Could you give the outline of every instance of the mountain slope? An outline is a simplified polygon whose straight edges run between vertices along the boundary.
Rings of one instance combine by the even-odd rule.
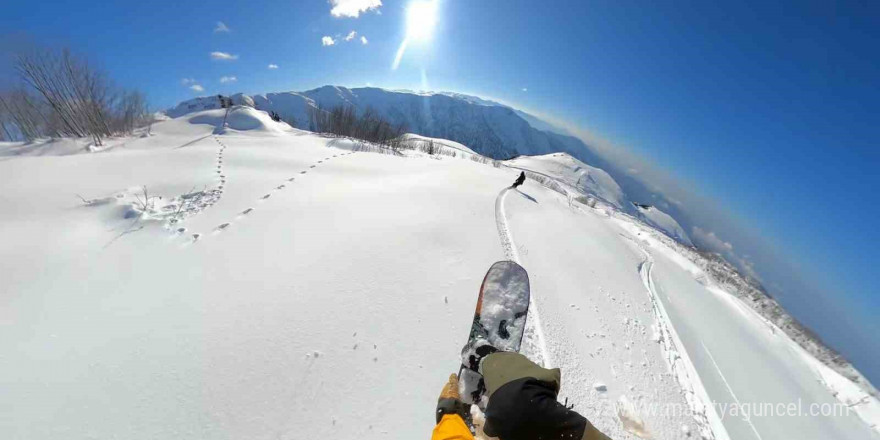
[[[538,173],[552,177],[566,184],[575,190],[585,195],[593,195],[622,211],[628,211],[632,209],[631,204],[622,190],[615,180],[603,170],[590,166],[566,153],[554,153],[540,156],[521,156],[505,162],[508,166]]]
[[[361,110],[371,107],[396,124],[404,124],[410,132],[429,137],[448,139],[465,145],[480,154],[497,159],[506,159],[520,154],[535,155],[564,151],[579,157],[586,154],[584,145],[574,138],[535,128],[532,124],[540,126],[536,117],[524,118],[523,113],[498,103],[466,95],[450,93],[424,93],[388,90],[377,88],[351,88],[332,86],[326,86],[302,92],[287,92],[248,96],[240,94],[232,96],[234,103],[249,105],[261,110],[278,112],[285,120],[295,121],[297,127],[308,128],[307,108],[317,106],[328,108],[340,105],[349,105]],[[216,97],[188,99],[165,113],[173,118],[194,111],[220,108]]]
[[[768,402],[849,403],[858,411],[877,407],[876,399],[856,393],[833,394],[816,377],[814,366],[779,332],[721,288],[669,238],[631,217],[575,203],[531,179],[515,191],[505,189],[518,172],[473,161],[463,156],[429,156],[410,150],[395,155],[354,152],[357,144],[290,128],[251,108],[235,107],[228,127],[217,127],[225,112],[211,109],[153,125],[154,136],[126,139],[125,146],[93,155],[46,147],[42,157],[7,157],[0,161],[0,242],[0,350],[15,362],[0,362],[0,407],[8,409],[0,424],[4,438],[48,439],[122,438],[131,439],[424,438],[430,435],[439,387],[460,363],[459,352],[470,326],[480,280],[493,261],[514,257],[529,271],[533,297],[524,349],[528,357],[563,370],[561,397],[613,439],[632,438],[618,414],[640,417],[653,438],[789,438],[876,438],[859,413],[835,417],[721,418],[711,400],[724,404]]]

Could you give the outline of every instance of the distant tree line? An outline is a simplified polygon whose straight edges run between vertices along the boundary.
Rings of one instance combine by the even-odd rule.
[[[368,107],[360,115],[353,106],[340,105],[327,109],[317,106],[311,106],[307,107],[308,126],[310,131],[357,139],[377,144],[388,146],[395,149],[401,148],[403,141],[402,136],[406,131],[406,126],[402,124],[393,124],[373,109]]]
[[[84,58],[73,54],[67,49],[59,50],[36,50],[16,55],[13,65],[19,83],[9,90],[0,91],[0,136],[7,140],[31,140],[48,137],[90,137],[96,146],[102,145],[105,138],[114,135],[130,134],[135,129],[150,123],[152,118],[144,94],[134,90],[124,90],[116,88],[102,71],[92,65]]]

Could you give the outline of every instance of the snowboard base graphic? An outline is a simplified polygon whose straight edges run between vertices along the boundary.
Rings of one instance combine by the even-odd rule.
[[[462,402],[485,407],[485,386],[479,370],[479,360],[494,351],[518,352],[523,338],[529,305],[530,291],[528,274],[520,265],[512,261],[500,261],[493,264],[487,272],[481,285],[473,320],[467,342],[462,351],[462,363],[459,373],[459,388]]]

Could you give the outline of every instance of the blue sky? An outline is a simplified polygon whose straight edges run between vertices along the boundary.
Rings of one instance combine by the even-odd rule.
[[[856,362],[875,382],[880,381],[880,341],[876,316],[880,303],[874,279],[874,249],[880,238],[873,221],[878,215],[880,98],[880,2],[746,2],[723,6],[714,2],[631,2],[439,1],[437,25],[430,39],[409,44],[397,70],[390,67],[406,31],[406,2],[367,0],[331,4],[324,0],[219,2],[64,2],[44,11],[22,1],[4,6],[0,19],[4,52],[27,44],[68,45],[106,68],[119,84],[143,89],[158,109],[198,94],[303,90],[327,84],[458,91],[489,97],[563,121],[610,148],[631,153],[626,161],[668,197],[681,200],[702,229],[702,241],[752,261],[764,281],[794,314]],[[212,60],[212,51],[236,55],[237,59]],[[335,41],[332,46],[321,45],[325,36]],[[221,21],[229,31],[215,30]],[[190,90],[197,83],[203,92]]]

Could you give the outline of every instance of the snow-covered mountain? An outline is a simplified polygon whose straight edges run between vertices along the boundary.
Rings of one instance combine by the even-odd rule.
[[[519,155],[537,155],[558,152],[568,152],[579,158],[592,157],[585,145],[575,138],[547,130],[550,126],[537,118],[499,103],[472,96],[454,93],[417,92],[371,88],[350,88],[335,86],[326,86],[302,92],[287,92],[252,95],[232,95],[233,103],[252,106],[260,110],[274,111],[299,128],[308,128],[307,108],[317,105],[326,108],[342,105],[349,105],[361,110],[372,108],[396,124],[404,124],[410,132],[430,137],[447,139],[466,145],[480,154],[497,159],[506,159]],[[220,108],[218,97],[202,97],[185,101],[165,112],[170,116],[176,117],[195,111]]]

